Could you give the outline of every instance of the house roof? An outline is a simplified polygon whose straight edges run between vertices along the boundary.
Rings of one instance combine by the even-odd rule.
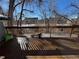
[[[38,20],[38,18],[26,18],[23,20]]]
[[[0,20],[8,20],[8,17],[4,15],[0,14]]]
[[[5,16],[1,14],[0,13],[0,17],[4,17],[7,18],[7,16]]]

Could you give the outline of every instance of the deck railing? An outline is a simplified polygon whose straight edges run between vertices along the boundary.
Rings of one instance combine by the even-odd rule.
[[[20,32],[18,34],[19,34],[22,33],[20,34],[31,33],[29,34],[35,33],[33,34],[38,33],[46,32],[47,28],[47,26],[45,25],[40,25],[30,24],[28,25],[16,26],[17,25],[13,26],[5,26],[6,29],[9,30],[13,29],[14,31],[12,33],[16,32]],[[50,25],[49,28],[50,29],[49,32],[52,33],[52,31],[55,32],[52,30],[57,29],[59,30],[59,29],[60,29],[64,29],[61,31],[61,30],[60,31],[62,32],[63,30],[64,33],[64,30],[67,31],[66,29],[68,29],[68,30],[70,34],[70,38],[74,30],[75,29],[79,28],[79,25],[75,25],[63,24],[57,24],[55,25]],[[17,33],[15,34],[17,35]],[[78,33],[78,32],[77,31],[77,33]],[[56,30],[55,30],[55,31],[56,31]]]

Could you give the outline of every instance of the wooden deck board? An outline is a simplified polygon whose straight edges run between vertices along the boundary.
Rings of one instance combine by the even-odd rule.
[[[59,56],[27,56],[26,55],[27,59],[79,59],[79,55],[61,55],[63,56],[57,55]]]
[[[0,56],[5,56],[5,59],[50,59],[48,58],[53,59],[75,59],[73,58],[78,59],[79,59],[79,48],[78,50],[79,46],[78,47],[79,43],[77,42],[78,43],[74,42],[75,43],[71,42],[67,41],[62,41],[60,40],[58,41],[54,40],[56,41],[52,40],[47,40],[37,39],[33,38],[35,39],[30,39],[29,48],[29,52],[33,53],[35,50],[37,55],[38,53],[37,52],[41,53],[41,52],[44,53],[42,51],[40,52],[39,49],[43,50],[41,49],[46,50],[46,49],[49,50],[52,54],[45,52],[47,54],[51,54],[48,56],[49,55],[44,55],[40,56],[42,55],[38,56],[40,55],[35,56],[34,54],[34,56],[30,55],[27,54],[28,50],[25,50],[23,52],[18,44],[17,40],[15,39],[7,43],[6,42],[6,46],[5,44],[4,46],[0,48]],[[69,47],[68,44],[71,45],[69,44],[74,45],[74,43],[76,48],[74,49],[76,50],[71,50],[70,46]],[[57,55],[54,53],[58,52],[60,54]],[[70,48],[70,50],[67,50],[65,48]],[[65,42],[65,46],[62,46],[64,43]],[[65,49],[65,50],[61,49],[64,48]],[[74,47],[75,46],[71,46],[72,47]],[[30,50],[34,49],[33,50],[33,51]],[[24,42],[26,41],[21,41]],[[59,50],[54,50],[57,49]],[[63,44],[60,44],[61,43]]]

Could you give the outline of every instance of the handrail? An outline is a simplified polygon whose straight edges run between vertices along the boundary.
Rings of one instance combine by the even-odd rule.
[[[5,28],[47,28],[47,26],[5,26]],[[55,26],[56,25],[52,26],[49,26],[49,28],[78,28],[79,26],[79,25],[71,25],[67,26],[61,25],[57,26],[59,25]]]

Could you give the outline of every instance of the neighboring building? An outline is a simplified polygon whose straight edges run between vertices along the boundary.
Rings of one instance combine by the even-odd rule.
[[[8,22],[8,17],[1,14],[0,15],[0,22],[1,22],[5,25],[3,26],[7,26]]]
[[[26,18],[21,22],[24,24],[36,24],[38,20],[38,18]]]

